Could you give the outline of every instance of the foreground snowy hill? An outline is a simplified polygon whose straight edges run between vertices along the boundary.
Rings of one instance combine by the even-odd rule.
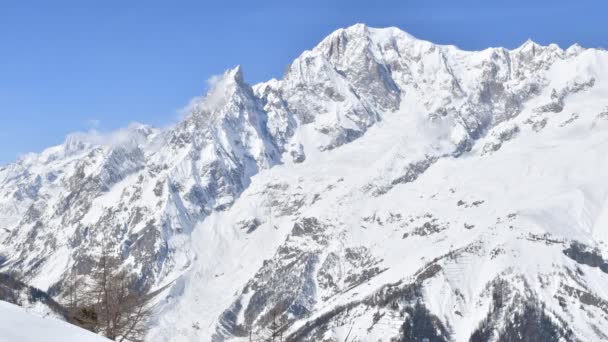
[[[108,340],[92,333],[51,317],[44,317],[28,312],[17,306],[1,301],[0,302],[0,341],[5,342],[52,342],[56,341],[67,342],[108,342]]]
[[[428,337],[432,341],[509,341],[525,335],[529,340],[608,340],[608,183],[603,179],[608,172],[608,53],[602,50],[539,45],[530,41],[513,50],[494,48],[472,52],[419,40],[395,28],[377,29],[357,25],[335,32],[291,63],[282,79],[249,86],[240,67],[225,72],[205,97],[192,102],[187,119],[164,131],[137,124],[109,136],[73,135],[63,144],[0,169],[0,268],[21,273],[31,284],[62,297],[68,273],[89,274],[102,240],[111,241],[126,267],[141,275],[142,282],[158,288],[169,285],[160,298],[149,341],[244,341],[277,335],[288,341],[371,341]]]

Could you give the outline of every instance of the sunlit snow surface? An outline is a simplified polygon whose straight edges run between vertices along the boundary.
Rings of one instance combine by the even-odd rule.
[[[29,312],[20,307],[1,301],[0,302],[0,341],[5,342],[107,342],[107,339],[52,317],[48,316],[39,316],[38,314]]]

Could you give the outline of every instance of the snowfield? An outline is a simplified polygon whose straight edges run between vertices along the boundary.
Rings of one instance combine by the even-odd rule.
[[[67,323],[58,319],[46,316],[42,316],[26,311],[20,307],[1,301],[0,302],[0,341],[5,342],[107,342],[107,339]]]
[[[184,121],[163,131],[138,124],[111,135],[73,135],[63,144],[0,169],[0,270],[21,271],[34,286],[59,292],[67,274],[90,272],[103,235],[111,239],[125,266],[154,288],[167,288],[159,295],[148,342],[265,340],[273,334],[286,341],[389,341],[406,335],[438,341],[495,341],[507,335],[516,336],[520,321],[533,325],[527,330],[542,332],[548,341],[608,341],[608,139],[608,52],[603,50],[539,45],[530,40],[512,51],[500,47],[473,52],[420,40],[396,28],[375,29],[359,24],[335,32],[291,63],[283,78],[249,86],[240,67],[224,72],[207,96],[194,100]]]

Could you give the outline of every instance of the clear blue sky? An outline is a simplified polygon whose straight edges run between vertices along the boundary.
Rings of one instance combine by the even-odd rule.
[[[281,76],[286,66],[305,49],[309,49],[333,30],[360,22],[376,27],[396,26],[420,38],[470,49],[479,49],[491,46],[516,47],[529,38],[544,44],[554,42],[565,48],[575,42],[588,47],[608,47],[608,1],[572,1],[546,0],[474,1],[466,0],[426,1],[357,1],[304,0],[300,1],[95,1],[91,0],[55,1],[0,0],[0,164],[11,162],[20,154],[40,151],[46,147],[61,143],[67,133],[95,128],[104,132],[122,127],[133,121],[163,126],[175,121],[179,110],[193,97],[204,93],[207,78],[237,64],[243,65],[246,80],[251,83]]]

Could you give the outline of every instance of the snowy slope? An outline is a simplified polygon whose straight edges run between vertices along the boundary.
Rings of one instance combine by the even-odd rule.
[[[89,273],[103,237],[114,242],[126,265],[155,287],[171,284],[159,300],[149,341],[234,341],[266,337],[274,324],[289,341],[387,341],[400,335],[400,327],[420,302],[444,340],[465,341],[491,327],[483,340],[497,340],[528,304],[536,301],[564,340],[598,341],[608,339],[608,185],[603,179],[608,170],[608,53],[604,50],[539,45],[529,40],[517,49],[491,48],[481,51],[465,51],[420,40],[396,28],[375,29],[360,24],[336,31],[292,62],[282,79],[249,86],[240,67],[225,72],[206,96],[192,102],[185,120],[165,131],[137,125],[108,136],[74,135],[62,145],[0,169],[0,268],[22,272],[33,285],[61,294],[62,282],[69,272]]]
[[[97,342],[110,341],[102,337],[59,320],[49,317],[38,316],[37,314],[28,312],[17,306],[4,302],[0,301],[0,341],[7,342],[39,342],[46,341],[51,342],[55,341],[68,342]]]

